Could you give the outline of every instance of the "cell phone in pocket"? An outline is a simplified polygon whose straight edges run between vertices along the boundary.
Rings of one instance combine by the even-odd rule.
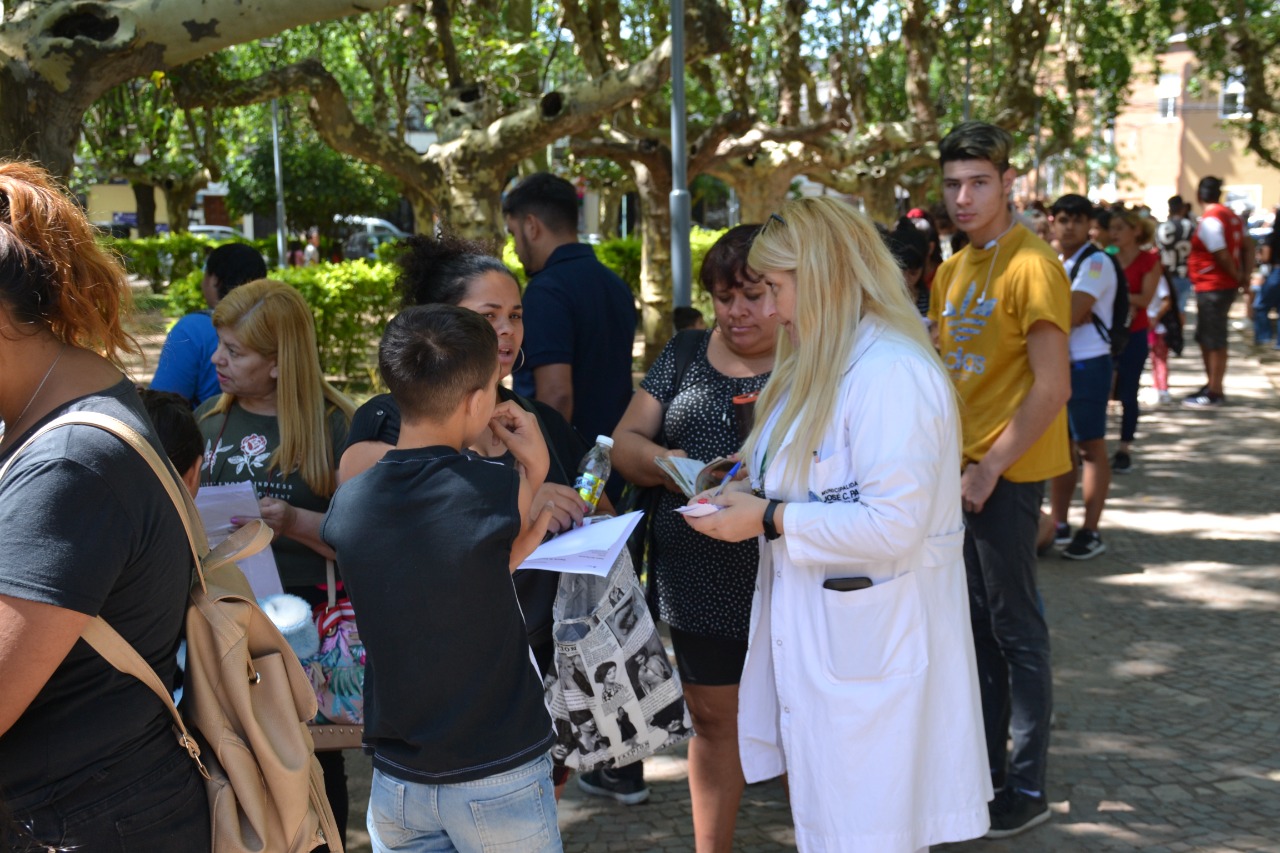
[[[823,586],[824,589],[843,592],[860,590],[868,588],[873,585],[871,579],[866,577],[842,577],[840,578],[830,578],[824,581]]]

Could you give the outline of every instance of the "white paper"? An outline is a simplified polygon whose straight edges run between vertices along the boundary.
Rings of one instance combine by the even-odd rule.
[[[523,569],[536,569],[581,574],[607,575],[635,527],[643,515],[643,511],[636,511],[614,518],[592,519],[592,523],[566,531],[539,546],[518,568]]]
[[[722,510],[721,506],[709,503],[698,503],[698,504],[675,507],[675,511],[690,517],[701,517],[713,514]]]
[[[255,489],[250,481],[224,485],[201,487],[195,501],[205,528],[210,547],[216,547],[236,529],[229,520],[233,517],[251,519],[261,517]],[[271,547],[267,548],[255,555],[235,561],[245,575],[255,596],[260,599],[283,592],[278,570]]]

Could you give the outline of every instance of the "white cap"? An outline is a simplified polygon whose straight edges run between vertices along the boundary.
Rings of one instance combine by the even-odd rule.
[[[596,439],[596,443],[611,448],[614,446],[614,441],[610,436],[602,435],[598,435]]]

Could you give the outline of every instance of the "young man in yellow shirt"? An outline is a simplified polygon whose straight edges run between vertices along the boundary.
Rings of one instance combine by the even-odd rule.
[[[966,526],[965,555],[988,750],[997,795],[991,806],[991,838],[1008,837],[1049,819],[1044,786],[1052,702],[1049,638],[1035,579],[1035,546],[1044,482],[1070,469],[1065,405],[1071,393],[1069,368],[1070,286],[1056,251],[1017,221],[1007,203],[1015,173],[1008,164],[1012,138],[1001,128],[979,122],[964,122],[939,143],[944,198],[950,218],[969,238],[969,245],[940,266],[933,284],[930,317],[936,325],[940,351],[961,398],[964,454],[961,494]],[[1013,752],[1005,747],[1011,731]]]

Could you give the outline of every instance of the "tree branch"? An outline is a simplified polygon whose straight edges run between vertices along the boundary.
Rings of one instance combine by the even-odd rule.
[[[338,82],[319,61],[310,59],[246,80],[227,80],[211,73],[212,63],[193,63],[170,74],[178,103],[185,108],[243,106],[285,96],[297,90],[307,90],[312,97],[308,110],[317,133],[335,149],[367,162],[376,164],[406,187],[431,196],[436,190],[430,183],[439,173],[405,142],[396,137],[369,129],[356,119]]]
[[[441,60],[445,67],[450,89],[463,86],[464,80],[452,34],[452,17],[448,0],[431,0],[431,14],[435,22],[440,50]]]
[[[25,59],[30,69],[60,93],[88,82],[87,103],[118,83],[151,70],[175,67],[211,54],[226,47],[266,37],[300,25],[379,10],[392,5],[396,0],[308,0],[304,3],[284,3],[273,0],[210,0],[160,11],[152,0],[34,0],[19,5],[0,29],[0,54]]]

